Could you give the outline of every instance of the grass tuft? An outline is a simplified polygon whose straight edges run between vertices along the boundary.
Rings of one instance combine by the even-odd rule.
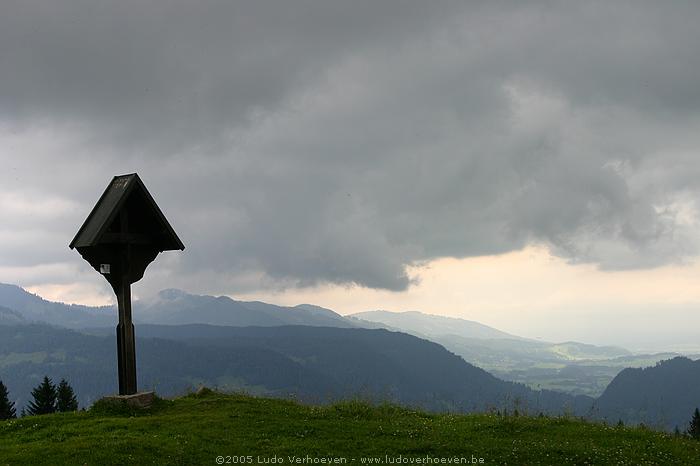
[[[95,402],[90,408],[88,412],[92,415],[97,416],[135,417],[142,416],[148,416],[163,410],[172,402],[159,397],[155,395],[152,405],[147,408],[140,408],[128,403],[124,400],[109,397],[103,398]]]

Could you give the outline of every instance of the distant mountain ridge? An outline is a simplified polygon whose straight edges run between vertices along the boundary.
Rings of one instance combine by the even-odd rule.
[[[240,326],[265,326],[298,325],[344,327],[354,327],[359,326],[332,311],[317,306],[303,305],[292,307],[278,306],[260,302],[249,302],[237,301],[225,296],[203,296],[190,294],[180,290],[170,289],[161,291],[155,299],[133,302],[134,323],[154,323],[172,325],[180,325],[197,323],[215,325]],[[117,322],[117,312],[114,306],[93,307],[48,301],[15,285],[0,284],[0,305],[12,310],[29,322],[41,322],[76,329],[96,327],[115,326]]]
[[[568,361],[605,359],[629,356],[631,352],[623,348],[611,346],[599,346],[575,342],[554,343],[524,338],[507,333],[474,321],[426,314],[414,311],[404,312],[372,311],[349,315],[360,323],[368,321],[419,336],[426,337],[442,344],[452,351],[463,356],[467,360],[474,361],[482,367],[493,367],[497,363],[499,368],[510,367],[518,368],[533,361]]]
[[[555,344],[520,337],[474,321],[410,311],[404,312],[370,311],[343,316],[329,309],[309,304],[302,304],[292,307],[280,306],[257,301],[248,302],[235,300],[226,296],[194,295],[178,289],[167,289],[161,291],[155,298],[135,301],[133,305],[135,323],[175,325],[200,324],[232,326],[265,326],[300,325],[353,328],[381,328],[409,333],[445,344],[460,354],[465,354],[461,347],[467,346],[477,348],[481,345],[487,345],[490,353],[497,352],[504,345],[513,345],[521,351],[525,348],[552,347],[550,352],[559,354],[562,359],[589,359],[627,356],[632,353],[621,348],[596,346],[573,342]],[[114,306],[103,306],[95,307],[48,301],[18,286],[0,283],[0,305],[18,313],[21,317],[30,322],[43,322],[77,329],[117,325],[117,314]]]
[[[226,296],[219,297],[189,294],[178,290],[165,290],[160,292],[157,299],[149,301],[137,301],[134,305],[135,320],[139,322],[171,325],[202,324],[232,326],[265,326],[298,325],[344,327],[352,327],[356,326],[335,312],[315,306],[305,305],[290,307],[279,306],[256,301],[251,302],[237,301]]]
[[[416,311],[393,312],[378,310],[352,314],[348,317],[382,324],[413,333],[417,333],[429,336],[442,335],[458,335],[464,337],[484,339],[504,339],[525,340],[524,338],[510,334],[477,322],[464,319],[427,314]]]
[[[73,305],[57,302],[48,301],[37,295],[29,292],[18,286],[0,283],[0,305],[19,313],[27,321],[42,322],[72,328],[78,328],[91,326],[116,325],[116,313],[110,306],[95,307],[80,305]]]

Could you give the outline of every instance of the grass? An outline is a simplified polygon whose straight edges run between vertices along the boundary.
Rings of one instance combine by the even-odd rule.
[[[700,442],[638,428],[622,428],[589,423],[570,418],[506,417],[495,415],[436,415],[390,405],[372,406],[362,401],[351,401],[323,407],[309,406],[290,401],[206,392],[172,400],[158,400],[151,409],[142,411],[100,401],[88,412],[29,417],[0,422],[0,465],[49,464],[103,465],[120,464],[215,465],[217,456],[224,457],[225,464],[245,464],[250,459],[253,464],[293,464],[294,458],[310,462],[300,464],[321,464],[321,458],[346,459],[348,463],[362,464],[362,458],[395,459],[400,455],[404,465],[411,458],[465,459],[467,464],[482,457],[485,464],[536,465],[621,465],[700,464]]]

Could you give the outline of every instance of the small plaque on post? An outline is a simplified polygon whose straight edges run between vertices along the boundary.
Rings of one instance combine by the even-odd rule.
[[[100,264],[100,273],[103,274],[110,274],[110,264]]]

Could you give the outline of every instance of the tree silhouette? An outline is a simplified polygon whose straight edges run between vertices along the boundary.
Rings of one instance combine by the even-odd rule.
[[[690,437],[700,440],[700,411],[697,407],[694,412],[693,416],[690,422],[689,427],[687,432]]]
[[[14,402],[9,402],[8,391],[5,385],[0,380],[0,420],[4,420],[9,419],[16,418],[16,411],[14,407]]]
[[[56,410],[56,401],[57,395],[55,386],[47,376],[45,376],[41,384],[31,391],[32,396],[34,400],[29,403],[27,411],[27,415],[38,415],[54,413]]]
[[[64,412],[77,411],[78,407],[78,403],[76,397],[72,388],[65,379],[62,379],[59,384],[57,390],[57,400],[56,407],[59,412]]]

